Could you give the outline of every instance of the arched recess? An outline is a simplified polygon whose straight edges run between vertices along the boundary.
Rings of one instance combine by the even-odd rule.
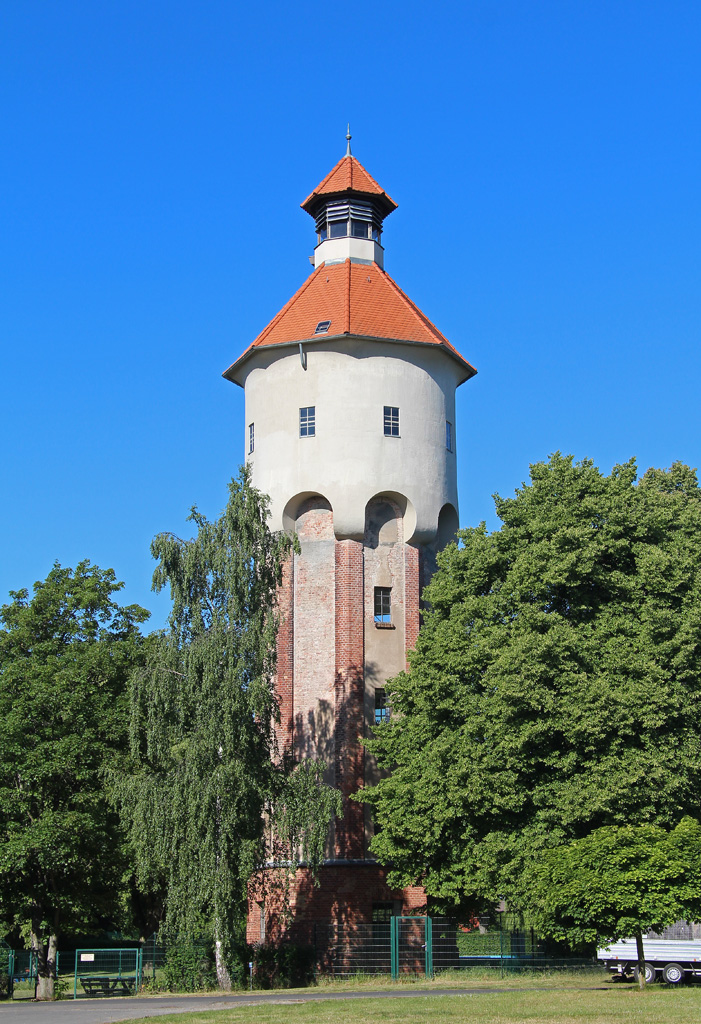
[[[289,500],[285,506],[282,517],[284,531],[289,534],[295,533],[297,520],[301,515],[313,508],[332,512],[332,507],[327,498],[316,492],[307,491],[299,493]]]
[[[410,500],[402,493],[391,491],[384,491],[375,495],[367,502],[365,512],[365,535],[364,542],[366,546],[375,547],[379,543],[393,543],[398,539],[396,527],[391,524],[398,518],[402,519],[401,541],[409,542],[416,528],[416,511]]]
[[[459,520],[457,511],[452,504],[446,503],[441,509],[439,514],[438,521],[436,542],[438,550],[441,550],[456,539],[457,532],[459,528]]]
[[[323,495],[308,492],[296,495],[285,507],[286,528],[296,535],[299,546],[293,557],[293,709],[293,749],[296,756],[323,759],[331,767],[334,762],[334,723],[333,719],[335,666],[335,542],[332,505]],[[333,776],[326,775],[326,782],[333,782]]]

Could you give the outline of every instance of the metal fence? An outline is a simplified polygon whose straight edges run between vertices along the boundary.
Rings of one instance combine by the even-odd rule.
[[[38,957],[36,950],[10,950],[6,948],[4,954],[0,947],[0,995],[10,997],[16,1000],[34,998],[36,990]],[[60,974],[63,982],[65,978],[63,967],[67,962],[72,981],[73,965],[73,952],[65,953],[56,952],[56,971],[57,979]],[[68,984],[66,979],[64,987]]]
[[[283,954],[301,950],[303,964],[312,964],[304,979],[322,976],[342,978],[351,976],[432,977],[438,972],[471,968],[492,969],[503,975],[512,972],[585,967],[595,965],[592,959],[565,957],[540,939],[532,930],[494,919],[466,928],[440,917],[388,915],[370,923],[335,921],[310,924],[280,946]],[[175,941],[165,945],[155,933],[145,942],[125,948],[63,950],[57,956],[57,992],[64,997],[80,998],[131,995],[139,991],[194,991],[216,984],[209,953],[195,944]],[[0,944],[0,995],[17,999],[34,997],[37,969],[37,953],[30,951],[14,951]],[[262,986],[291,983],[283,974],[276,978],[271,966],[275,961],[275,949],[246,947],[245,961],[236,975],[239,984]],[[253,972],[249,974],[248,960],[253,961]]]
[[[117,949],[83,949],[75,951],[73,998],[103,996],[134,995],[141,986],[141,948],[119,948]]]
[[[395,979],[401,975],[432,976],[433,970],[431,955],[431,920],[423,916],[402,917],[392,916],[386,920],[365,924],[337,922],[315,925],[312,943],[316,961],[316,973],[333,977],[346,977],[358,975],[389,975]]]
[[[167,951],[167,945],[159,939],[158,934],[154,932],[143,944],[141,949],[142,955],[142,984],[144,988],[153,989],[157,988],[157,980],[166,963]]]
[[[538,936],[533,929],[521,926],[503,925],[499,920],[471,927],[458,926],[444,918],[434,917],[432,921],[433,939],[433,961],[435,970],[477,968],[498,969],[502,975],[509,972],[538,971],[597,966],[594,958],[567,956]]]
[[[593,958],[565,956],[538,937],[532,929],[504,927],[498,922],[471,928],[460,927],[445,918],[421,916],[393,916],[388,921],[371,924],[330,923],[315,926],[312,940],[317,974],[338,977],[361,975],[389,975],[395,979],[410,975],[432,977],[436,972],[474,968],[494,969],[503,974],[510,972],[554,970],[595,966]]]

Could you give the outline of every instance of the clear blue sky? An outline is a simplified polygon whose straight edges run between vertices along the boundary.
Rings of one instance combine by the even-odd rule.
[[[162,625],[168,602],[151,594],[149,541],[157,531],[186,532],[190,504],[214,517],[225,502],[227,481],[243,459],[243,394],[220,376],[308,275],[314,225],[298,204],[344,153],[346,120],[351,121],[354,153],[400,205],[385,226],[386,268],[480,372],[460,390],[457,424],[461,524],[495,523],[491,494],[511,494],[534,463],[556,449],[593,458],[604,470],[635,455],[641,467],[699,462],[701,171],[701,6],[698,2],[598,0],[476,0],[459,3],[241,4],[219,0],[6,0],[0,7],[0,94],[2,109],[0,301],[2,453],[0,597],[45,576],[55,559],[69,566],[86,556],[127,583],[121,598],[153,609],[152,625]]]

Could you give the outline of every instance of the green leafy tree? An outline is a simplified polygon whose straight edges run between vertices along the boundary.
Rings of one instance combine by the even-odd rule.
[[[144,644],[138,626],[150,614],[139,606],[118,607],[112,596],[122,588],[112,569],[102,570],[84,560],[73,570],[55,564],[45,581],[35,583],[31,600],[26,589],[11,593],[12,602],[0,610],[0,909],[6,925],[18,927],[38,952],[38,998],[53,998],[57,941],[61,930],[93,928],[99,915],[115,909],[124,865],[118,821],[107,801],[101,775],[124,755],[127,737],[129,673],[142,658]]]
[[[154,538],[151,551],[158,562],[153,578],[156,591],[169,586],[173,604],[167,631],[152,648],[146,668],[135,675],[132,688],[131,746],[135,771],[116,787],[129,819],[141,887],[147,890],[166,877],[166,929],[188,938],[212,925],[216,939],[217,973],[221,986],[230,984],[226,967],[245,902],[247,883],[264,852],[264,811],[268,821],[275,820],[278,804],[287,833],[284,841],[302,844],[302,856],[315,860],[338,797],[320,782],[320,771],[293,769],[275,751],[274,726],[278,711],[273,684],[277,625],[276,594],[291,541],[268,531],[268,500],[251,486],[248,471],[244,469],[229,486],[229,500],[220,518],[211,523],[193,507],[189,520],[197,526],[197,536],[185,541],[165,533]],[[299,791],[309,798],[300,816]]]
[[[514,907],[521,901],[523,870],[547,848],[570,842],[604,826],[653,823],[666,828],[697,812],[701,775],[701,497],[694,471],[677,463],[669,471],[650,470],[637,482],[634,460],[604,475],[591,463],[557,455],[531,467],[531,479],[511,499],[495,498],[502,528],[489,534],[484,526],[460,532],[461,546],[452,545],[439,556],[439,568],[424,595],[430,603],[409,671],[389,684],[393,713],[368,746],[391,775],[363,793],[381,827],[371,846],[381,861],[390,865],[392,884],[422,883],[435,906],[459,915],[505,896]]]
[[[532,922],[541,934],[546,934],[575,946],[593,943],[602,946],[625,937],[636,937],[638,960],[638,977],[641,987],[645,985],[645,963],[643,933],[649,930],[660,930],[680,919],[698,918],[701,913],[701,824],[687,816],[671,831],[652,824],[605,826],[570,844],[543,852],[539,861],[531,866],[524,879],[525,899]]]

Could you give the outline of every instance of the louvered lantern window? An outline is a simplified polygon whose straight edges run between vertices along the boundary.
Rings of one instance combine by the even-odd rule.
[[[381,218],[370,203],[335,201],[328,203],[318,215],[316,221],[316,226],[319,242],[324,241],[327,237],[332,238],[344,237],[350,235],[354,237],[379,239],[381,230]]]

